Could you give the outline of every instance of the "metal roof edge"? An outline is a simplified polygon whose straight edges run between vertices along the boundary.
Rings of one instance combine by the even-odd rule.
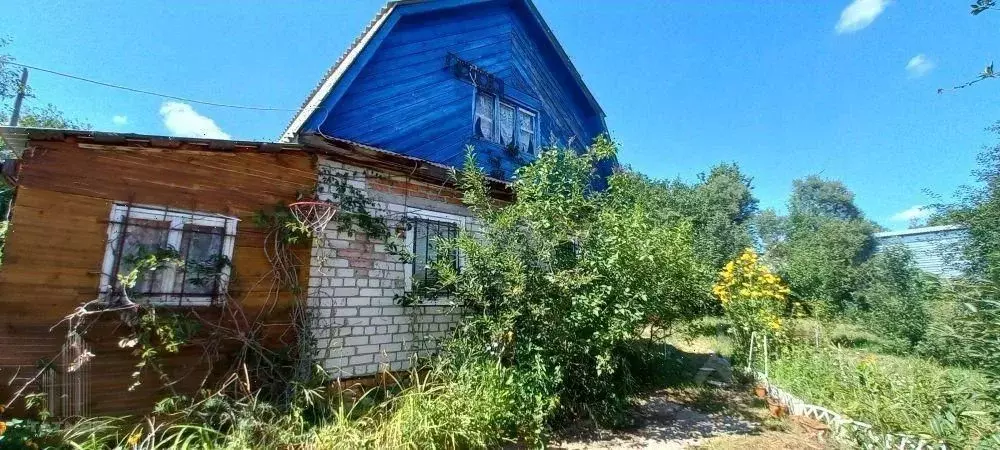
[[[0,134],[10,146],[24,150],[30,140],[55,142],[64,141],[74,138],[79,142],[81,139],[90,141],[95,144],[113,145],[120,144],[143,149],[143,145],[155,147],[170,147],[174,144],[179,145],[195,145],[208,150],[226,150],[238,148],[251,148],[264,152],[271,152],[287,150],[305,150],[305,146],[295,143],[279,143],[263,141],[233,140],[159,135],[102,131],[30,127],[20,127],[0,126]]]
[[[872,235],[876,238],[925,234],[949,231],[954,231],[967,229],[967,227],[960,225],[944,225],[940,226],[923,227],[897,231],[879,232]]]
[[[290,142],[312,112],[319,106],[346,71],[376,33],[380,30],[386,19],[399,3],[412,3],[425,0],[394,0],[389,2],[378,11],[362,32],[326,72],[319,82],[306,97],[299,110],[288,124],[280,137],[281,141]]]

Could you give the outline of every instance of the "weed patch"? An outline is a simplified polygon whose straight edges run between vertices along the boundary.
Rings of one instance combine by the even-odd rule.
[[[797,347],[787,351],[770,366],[770,379],[783,389],[810,403],[823,406],[872,425],[879,430],[920,435],[962,446],[980,442],[998,431],[996,424],[992,424],[987,414],[993,407],[985,395],[987,381],[981,373],[972,370],[943,367],[933,362],[917,358],[906,358],[825,347]],[[956,422],[950,416],[961,419]]]

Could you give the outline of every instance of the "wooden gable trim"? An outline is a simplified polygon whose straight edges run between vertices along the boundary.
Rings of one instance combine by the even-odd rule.
[[[373,51],[365,51],[370,43],[375,40],[374,47],[378,46],[398,19],[398,17],[391,14],[396,4],[392,4],[387,10],[383,10],[342,58],[333,66],[320,84],[314,90],[286,128],[280,139],[283,142],[294,142],[297,133],[306,125],[307,119],[311,124],[316,122],[316,118],[320,116],[325,118],[336,102],[342,96],[345,89],[341,88],[336,91],[330,101],[326,101],[334,87],[348,85],[356,78],[361,68],[372,57]],[[340,83],[343,77],[345,83]],[[385,27],[387,21],[389,26]],[[360,57],[360,61],[355,61]]]

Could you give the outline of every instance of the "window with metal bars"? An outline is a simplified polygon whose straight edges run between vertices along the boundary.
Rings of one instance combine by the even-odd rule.
[[[126,300],[161,305],[188,306],[205,306],[215,304],[221,300],[227,288],[234,245],[237,219],[213,214],[116,203],[112,209],[100,288],[101,297],[111,303]],[[130,288],[124,287],[121,278],[127,276],[144,260],[154,256],[168,261],[149,270],[141,270]]]
[[[458,237],[458,226],[454,223],[418,218],[411,221],[413,237],[411,250],[413,255],[411,285],[415,285],[427,287],[433,287],[438,281],[438,273],[432,266],[439,257],[447,258],[452,266],[457,269],[459,264],[457,251],[453,251],[446,255],[440,255],[436,248],[438,239],[452,239]]]

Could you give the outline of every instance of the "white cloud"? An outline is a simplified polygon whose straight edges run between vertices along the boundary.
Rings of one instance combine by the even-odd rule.
[[[918,54],[909,60],[906,66],[906,70],[909,74],[909,76],[915,78],[920,77],[926,74],[934,68],[936,65],[923,54]]]
[[[195,111],[189,104],[173,101],[164,102],[159,111],[165,126],[174,136],[191,137],[198,137],[214,139],[231,139],[230,135],[222,130],[211,118],[202,115]]]
[[[920,220],[928,218],[933,211],[922,205],[916,205],[895,214],[891,218],[892,221],[901,222],[908,222],[915,219]]]
[[[113,124],[120,126],[122,126],[128,124],[128,117],[124,115],[114,115],[111,120],[112,120]]]
[[[884,11],[885,7],[889,4],[889,0],[853,0],[842,12],[839,20],[835,27],[835,31],[839,34],[852,33],[860,30],[868,26]]]

